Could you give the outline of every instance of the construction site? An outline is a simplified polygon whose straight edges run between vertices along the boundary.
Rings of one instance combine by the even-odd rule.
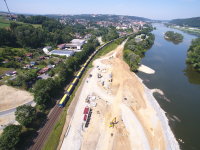
[[[72,117],[70,121],[67,125],[67,128],[64,132],[64,138],[61,146],[61,150],[95,150],[122,150],[120,149],[129,150],[133,149],[140,150],[150,150],[152,149],[167,150],[171,149],[178,150],[179,146],[168,124],[168,121],[163,110],[162,110],[152,94],[152,90],[148,89],[136,75],[135,73],[131,72],[129,67],[123,60],[122,52],[124,47],[125,41],[120,45],[115,50],[100,58],[95,60],[93,63],[93,68],[90,69],[88,74],[78,92],[75,97],[78,100]]]

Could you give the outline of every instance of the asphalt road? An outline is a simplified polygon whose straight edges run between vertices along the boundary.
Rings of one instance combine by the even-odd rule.
[[[3,111],[0,112],[0,117],[4,115],[7,115],[8,114],[16,111],[16,108],[13,108]],[[30,105],[34,103],[34,101],[30,101],[32,102],[25,103],[25,105]]]

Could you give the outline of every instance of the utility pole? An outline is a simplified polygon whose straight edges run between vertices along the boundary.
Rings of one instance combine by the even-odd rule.
[[[6,0],[4,0],[5,3],[10,16],[10,19],[12,19],[12,17],[8,6]]]

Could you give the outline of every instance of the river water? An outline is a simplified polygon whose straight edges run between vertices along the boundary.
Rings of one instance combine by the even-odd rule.
[[[152,32],[155,36],[155,40],[154,44],[151,49],[146,52],[145,56],[142,60],[142,64],[148,66],[156,71],[154,75],[150,75],[140,72],[136,73],[143,81],[146,86],[151,89],[157,88],[162,90],[164,92],[164,96],[157,94],[153,94],[164,111],[165,111],[170,123],[170,126],[176,138],[180,145],[182,150],[200,150],[200,74],[191,69],[185,62],[187,55],[187,51],[191,43],[192,39],[196,38],[196,37],[187,33],[174,29],[166,27],[162,24],[152,24],[157,28]],[[164,33],[169,30],[181,33],[184,37],[183,43],[175,44],[164,39]]]

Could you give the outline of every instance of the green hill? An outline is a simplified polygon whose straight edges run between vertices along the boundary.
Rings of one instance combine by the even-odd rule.
[[[194,17],[194,18],[180,19],[175,19],[170,21],[170,23],[175,24],[181,26],[186,26],[195,27],[199,27],[200,29],[200,17]]]

